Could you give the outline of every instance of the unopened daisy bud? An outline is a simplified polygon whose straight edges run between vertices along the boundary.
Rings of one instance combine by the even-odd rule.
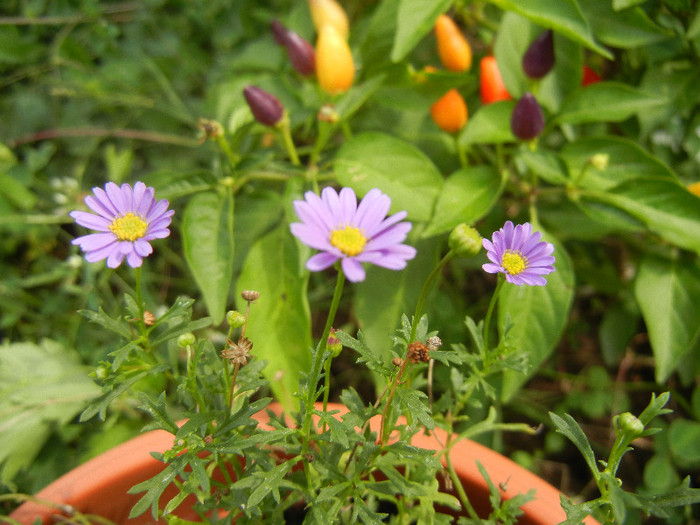
[[[445,68],[451,71],[460,72],[466,71],[471,68],[472,60],[472,53],[470,45],[460,30],[451,18],[447,15],[441,14],[437,19],[434,27],[440,59]]]
[[[202,132],[204,134],[205,138],[214,139],[225,134],[222,125],[217,121],[208,119],[200,118],[198,121],[198,127]]]
[[[468,120],[468,109],[466,103],[460,93],[455,89],[451,89],[446,93],[431,106],[430,111],[431,117],[438,127],[449,133],[455,133],[461,130],[466,124]]]
[[[525,73],[529,78],[538,79],[543,77],[550,71],[554,65],[555,60],[553,34],[552,30],[547,30],[536,38],[530,45],[523,57],[522,62],[522,66]]]
[[[232,328],[238,328],[244,325],[246,320],[245,316],[240,312],[233,310],[227,312],[226,317],[227,324]]]
[[[407,358],[412,364],[416,364],[422,362],[428,362],[430,359],[430,350],[424,343],[417,341],[408,345],[407,352]]]
[[[273,127],[280,123],[284,115],[284,108],[278,99],[273,95],[256,86],[249,86],[244,89],[244,96],[256,121],[264,125]]]
[[[346,13],[339,3],[334,0],[308,0],[309,7],[311,12],[313,23],[319,34],[324,26],[329,25],[333,27],[343,39],[347,39],[349,32],[349,21]]]
[[[629,412],[625,412],[619,416],[617,422],[619,426],[620,430],[631,435],[636,436],[641,435],[644,431],[644,424],[635,416]]]
[[[180,335],[177,340],[178,347],[185,348],[191,346],[195,343],[196,339],[193,333],[190,332]]]
[[[335,329],[331,329],[331,332],[327,340],[327,348],[331,353],[332,357],[337,357],[340,353],[342,349],[342,344],[339,339],[335,335]]]
[[[513,134],[518,138],[522,140],[530,140],[538,136],[544,130],[544,116],[540,107],[536,99],[531,93],[528,92],[523,95],[514,108],[511,118],[511,129]]]
[[[316,48],[316,73],[320,87],[327,93],[333,95],[343,93],[350,89],[353,83],[355,72],[354,61],[348,43],[333,25],[327,24],[320,28]]]
[[[286,48],[291,64],[298,73],[305,76],[315,73],[315,51],[312,45],[298,34],[284,27],[280,22],[276,20],[272,22],[272,28],[275,39],[278,44],[282,45]]]
[[[459,256],[473,256],[480,252],[482,245],[482,237],[475,229],[466,223],[462,223],[454,228],[451,232],[448,239],[448,247]]]
[[[609,161],[609,154],[603,153],[599,153],[594,155],[590,158],[590,164],[597,169],[601,171],[605,170],[607,168]]]
[[[241,292],[241,296],[245,301],[249,302],[253,302],[257,300],[260,296],[260,293],[256,291],[252,290],[245,290]]]

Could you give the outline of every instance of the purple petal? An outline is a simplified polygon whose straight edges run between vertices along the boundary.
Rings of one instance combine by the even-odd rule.
[[[326,252],[322,252],[317,254],[316,254],[309,258],[306,264],[306,268],[312,271],[321,271],[326,269],[334,264],[339,258],[339,257],[333,254]]]
[[[73,211],[68,214],[76,221],[76,223],[83,227],[102,232],[109,232],[109,226],[111,221],[101,216],[81,211]]]
[[[364,269],[360,263],[353,258],[343,258],[341,262],[342,270],[348,280],[352,282],[357,282],[364,281],[365,277],[365,273]]]

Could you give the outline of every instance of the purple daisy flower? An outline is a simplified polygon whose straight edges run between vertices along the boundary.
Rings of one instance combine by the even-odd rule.
[[[151,254],[153,250],[149,242],[154,239],[167,237],[170,233],[169,227],[174,210],[168,210],[169,202],[165,200],[157,201],[154,197],[154,189],[146,186],[143,182],[137,182],[133,188],[127,183],[120,186],[110,181],[104,189],[97,187],[93,188],[94,196],[90,195],[85,198],[85,204],[97,214],[80,211],[72,211],[69,215],[80,225],[98,232],[74,239],[71,244],[78,245],[85,253],[85,259],[89,262],[96,262],[107,258],[107,267],[117,268],[126,257],[128,265],[135,268],[141,266],[143,258]]]
[[[392,200],[376,188],[369,191],[358,206],[356,195],[351,188],[343,188],[339,193],[327,186],[319,196],[312,192],[307,192],[304,200],[294,201],[295,211],[302,222],[290,224],[291,232],[305,244],[322,252],[312,256],[306,263],[307,270],[320,271],[331,266],[340,259],[343,272],[349,281],[356,282],[365,280],[365,272],[361,263],[365,262],[393,270],[401,270],[416,254],[415,248],[402,243],[412,226],[410,222],[401,222],[408,213],[403,211],[387,217]]]
[[[503,228],[493,234],[492,241],[483,238],[482,245],[487,251],[487,255],[491,263],[486,263],[482,267],[487,273],[504,273],[507,281],[516,285],[545,285],[547,281],[541,275],[546,275],[554,271],[553,265],[555,258],[551,255],[555,247],[550,243],[541,241],[541,232],[533,232],[530,223],[514,226],[511,221],[507,221]]]

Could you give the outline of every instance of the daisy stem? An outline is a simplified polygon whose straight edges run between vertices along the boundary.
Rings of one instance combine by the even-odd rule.
[[[329,336],[339,304],[343,289],[345,280],[345,276],[341,269],[339,270],[336,284],[324,331],[313,356],[313,360],[306,395],[304,400],[305,406],[304,420],[302,430],[302,456],[304,457],[305,467],[308,477],[308,461],[306,458],[309,448],[311,426],[314,404],[316,397],[316,387],[320,375]],[[324,394],[324,413],[326,409],[327,398]]]
[[[435,267],[426,280],[424,284],[417,302],[412,321],[409,343],[413,341],[416,335],[417,328],[427,295],[433,282],[440,273],[446,264],[456,255],[454,251],[450,250]]]
[[[495,305],[497,302],[502,286],[505,281],[499,273],[499,277],[497,282],[497,286],[494,292],[490,301],[486,316],[484,322],[483,340],[484,346],[484,351],[487,351],[489,347],[488,344],[491,320]]]
[[[146,328],[144,317],[145,311],[145,307],[143,299],[142,281],[141,274],[141,267],[136,267],[134,272],[135,280],[135,287],[136,301],[139,312],[139,326],[142,336],[145,336],[145,332]]]

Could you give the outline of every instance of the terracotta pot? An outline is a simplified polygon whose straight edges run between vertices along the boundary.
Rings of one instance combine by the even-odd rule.
[[[139,525],[153,522],[149,512],[135,519],[128,520],[129,511],[142,494],[127,494],[129,488],[150,478],[163,469],[164,464],[151,457],[150,452],[165,452],[173,444],[173,434],[159,430],[145,433],[90,460],[64,475],[35,495],[38,499],[72,507],[84,514],[97,514],[118,524]],[[519,520],[519,525],[553,525],[564,521],[566,517],[560,505],[560,492],[542,479],[505,457],[478,443],[466,439],[454,445],[452,457],[453,464],[476,510],[484,517],[490,512],[488,488],[476,465],[476,459],[485,467],[495,485],[500,486],[505,500],[535,488],[535,499],[522,507],[525,513]],[[44,524],[55,523],[54,517],[61,514],[59,508],[27,501],[9,516],[23,525],[32,525],[39,517]],[[427,449],[440,449],[446,438],[444,431],[437,430],[429,436],[420,433],[413,438],[412,445]],[[187,506],[185,502],[178,508],[183,510],[177,514],[185,519],[196,519],[196,514],[187,511]],[[167,501],[177,493],[172,485],[163,494],[163,501]],[[263,411],[254,417],[264,425],[268,420],[267,412]],[[346,413],[347,409],[343,405],[329,404],[328,409]],[[379,431],[379,422],[376,417],[372,422],[373,430]],[[279,414],[281,407],[274,404],[268,408]],[[596,525],[597,521],[588,519],[586,525]]]

